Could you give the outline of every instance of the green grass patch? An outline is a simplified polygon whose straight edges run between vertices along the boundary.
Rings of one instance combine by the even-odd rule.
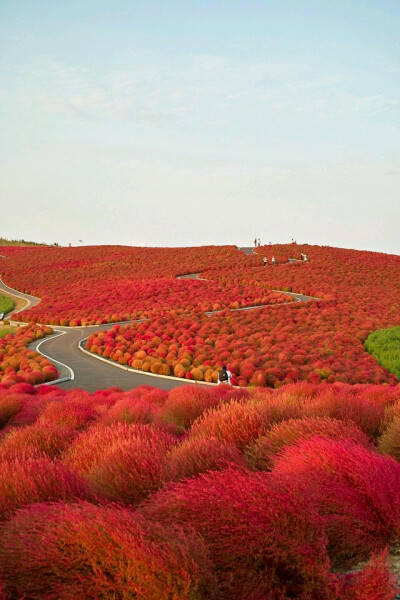
[[[14,304],[13,300],[9,297],[3,296],[0,295],[0,313],[4,313],[5,314],[12,310],[14,308]]]
[[[389,329],[378,330],[370,334],[364,344],[365,349],[377,359],[380,364],[395,375],[400,380],[400,325]]]
[[[6,335],[15,333],[15,328],[11,327],[5,327],[0,329],[0,339],[3,339]]]

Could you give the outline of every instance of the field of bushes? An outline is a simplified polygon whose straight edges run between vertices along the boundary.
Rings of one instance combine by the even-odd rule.
[[[30,599],[52,600],[138,598],[149,600],[286,600],[394,600],[396,593],[396,579],[390,558],[400,541],[400,386],[331,384],[319,385],[303,382],[276,389],[234,389],[225,385],[205,389],[189,385],[166,392],[145,385],[125,393],[115,388],[90,394],[78,389],[66,392],[54,387],[19,383],[0,391],[0,598],[5,600]]]
[[[52,328],[47,326],[41,326],[33,323],[27,326],[13,328],[7,327],[0,331],[0,386],[7,388],[17,383],[27,383],[36,385],[55,380],[58,375],[57,369],[49,360],[37,352],[29,348],[28,345],[35,341],[43,338],[53,332]]]
[[[400,256],[309,245],[269,245],[256,249],[257,253],[246,255],[233,246],[186,248],[133,248],[114,246],[67,248],[5,248],[1,267],[3,280],[9,285],[42,298],[38,306],[14,315],[19,320],[71,326],[140,319],[149,319],[144,323],[114,329],[112,333],[93,334],[87,343],[91,351],[136,369],[197,380],[214,381],[221,364],[226,364],[233,374],[234,384],[277,387],[304,380],[313,383],[397,383],[397,378],[365,351],[364,344],[371,331],[400,325]],[[319,299],[302,304],[274,290],[298,292]],[[180,279],[176,276],[200,272],[202,280]],[[307,253],[310,262],[289,263],[289,258],[300,258],[301,253]],[[222,310],[209,318],[203,312]],[[253,306],[257,310],[241,311],[234,310]],[[270,265],[272,255],[277,259],[277,266]],[[263,256],[268,256],[268,265],[263,267]]]

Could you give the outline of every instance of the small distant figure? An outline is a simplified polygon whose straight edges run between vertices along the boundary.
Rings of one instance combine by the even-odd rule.
[[[262,246],[261,245],[261,242],[259,237],[258,239],[258,247]]]
[[[226,366],[223,366],[221,370],[219,371],[218,376],[218,384],[225,383],[232,385],[231,382],[232,374],[229,370],[228,371]]]
[[[272,245],[272,243],[273,242],[269,241],[269,245]]]
[[[295,242],[293,238],[292,237],[291,243],[294,244],[295,244]]]
[[[254,241],[254,245],[256,248],[257,244],[257,238],[255,238]]]
[[[264,256],[263,261],[264,267],[266,267],[267,263],[267,257]]]
[[[302,252],[300,255],[301,259],[301,261],[304,261],[305,260],[304,257],[305,256]]]
[[[303,260],[306,262],[308,262],[308,258],[306,254],[303,254]]]
[[[271,260],[272,265],[274,266],[276,264],[276,260],[274,256],[273,256]]]

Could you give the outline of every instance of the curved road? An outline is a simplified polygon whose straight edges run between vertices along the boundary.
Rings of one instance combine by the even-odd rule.
[[[63,389],[81,388],[90,392],[115,386],[125,390],[129,390],[144,384],[167,390],[180,386],[189,384],[189,380],[181,380],[170,377],[164,378],[143,372],[128,371],[124,368],[120,368],[113,362],[102,360],[96,355],[87,355],[78,347],[80,342],[96,331],[110,329],[115,323],[88,327],[63,327],[53,326],[54,334],[33,343],[30,347],[37,350],[55,363],[59,372],[61,381],[57,385]],[[17,312],[33,307],[40,302],[39,298],[25,294],[7,286],[0,279],[0,289],[10,295],[27,300],[27,304]],[[306,295],[287,292],[280,292],[295,298],[297,302],[304,302],[317,299]],[[198,278],[199,272],[182,276],[182,278]],[[237,248],[247,254],[253,253],[253,248]],[[251,310],[267,307],[261,306],[259,307],[248,307],[236,310]],[[215,312],[205,313],[209,316]],[[204,381],[197,384],[204,385]],[[197,383],[191,380],[190,383]]]

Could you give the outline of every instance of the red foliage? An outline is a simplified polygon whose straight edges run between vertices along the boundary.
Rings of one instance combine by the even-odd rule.
[[[174,388],[169,392],[168,397],[164,405],[160,414],[160,418],[166,422],[175,424],[179,432],[188,429],[192,424],[206,409],[216,406],[220,401],[219,395],[215,392],[213,388],[201,388],[191,385]]]
[[[1,262],[4,275],[9,285],[42,297],[42,303],[17,317],[67,325],[92,324],[149,317],[150,321],[107,332],[96,332],[89,338],[88,345],[91,351],[135,368],[199,380],[214,381],[220,364],[227,363],[237,385],[279,386],[301,380],[312,382],[393,383],[398,381],[364,351],[363,343],[371,331],[400,323],[400,310],[398,273],[400,264],[399,256],[317,246],[273,246],[263,247],[260,251],[278,259],[278,267],[261,267],[261,256],[246,256],[234,247],[170,248],[137,248],[102,246],[83,248],[4,248],[9,260]],[[271,290],[292,290],[318,297],[318,302],[300,303]],[[260,310],[220,313],[208,318],[202,311],[268,305]],[[299,258],[301,251],[309,256],[310,263],[286,264],[294,251]],[[202,271],[202,280],[176,279],[177,274]]]
[[[185,527],[193,528],[203,536],[208,546],[220,587],[218,597],[222,599],[243,598],[288,598],[321,600],[333,597],[330,590],[328,570],[329,566],[325,551],[326,541],[322,523],[309,506],[305,510],[303,500],[270,487],[268,475],[251,473],[243,470],[229,469],[223,471],[209,473],[176,485],[155,495],[139,509],[146,517],[167,525],[178,523]]]
[[[59,500],[72,501],[77,498],[87,498],[87,487],[80,477],[64,465],[57,461],[51,461],[47,456],[24,459],[18,459],[0,462],[0,521],[8,518],[10,514],[18,508],[33,503]]]
[[[400,590],[395,574],[391,571],[391,567],[388,552],[385,551],[378,555],[374,555],[362,570],[346,575],[341,583],[340,598],[343,600],[395,600]]]
[[[167,468],[167,478],[176,481],[186,478],[190,478],[210,470],[221,470],[229,465],[235,465],[245,467],[245,461],[243,455],[234,445],[212,437],[200,437],[192,439],[187,439],[173,449],[168,455]]]
[[[136,503],[159,488],[165,480],[166,456],[167,451],[176,443],[176,438],[163,430],[148,425],[117,423],[109,427],[94,426],[76,438],[67,451],[64,460],[66,464],[80,473],[84,474],[92,492],[102,498],[123,503],[131,504]]]
[[[375,548],[381,548],[395,541],[400,536],[400,465],[392,458],[380,455],[350,440],[335,441],[316,436],[289,446],[276,458],[271,477],[276,483],[279,489],[287,488],[302,496],[308,497],[321,515],[326,519],[330,555],[333,562],[337,565],[353,564],[368,557]]]
[[[352,421],[358,425],[361,430],[371,437],[378,435],[382,419],[384,415],[385,409],[382,403],[371,398],[369,393],[369,387],[359,386],[353,388],[349,386],[341,387],[335,385],[323,387],[307,404],[304,411],[307,416],[321,416],[347,421]]]
[[[214,587],[206,550],[201,539],[193,534],[184,534],[179,528],[167,529],[155,523],[151,524],[141,517],[123,509],[111,506],[100,507],[85,503],[70,505],[60,504],[38,504],[19,511],[3,528],[0,552],[0,564],[4,574],[6,591],[14,598],[28,598],[75,600],[79,599],[102,600],[109,598],[142,598],[148,600],[193,600],[199,598],[214,598]]]
[[[369,446],[369,442],[368,437],[353,423],[323,417],[315,418],[293,419],[276,424],[263,436],[259,438],[250,446],[246,449],[246,456],[251,467],[260,470],[268,470],[272,468],[276,455],[280,453],[283,448],[291,445],[300,440],[307,439],[315,435],[324,438],[336,440],[348,439],[359,443],[365,446]]]
[[[190,438],[204,437],[213,437],[235,445],[241,450],[255,439],[264,434],[270,426],[267,412],[263,405],[233,401],[228,404],[224,404],[216,408],[208,410],[194,422],[189,432]]]
[[[19,327],[15,333],[10,333],[0,340],[0,382],[8,387],[12,387],[16,393],[32,393],[33,385],[53,380],[57,378],[58,374],[57,370],[50,361],[35,351],[28,348],[28,344],[30,344],[36,340],[52,333],[53,331],[50,327],[37,325],[32,322],[29,326]]]
[[[62,453],[69,445],[76,434],[76,430],[47,423],[37,423],[23,428],[13,428],[2,440],[0,444],[0,460],[12,460],[17,458],[40,457],[44,455],[53,458]]]

